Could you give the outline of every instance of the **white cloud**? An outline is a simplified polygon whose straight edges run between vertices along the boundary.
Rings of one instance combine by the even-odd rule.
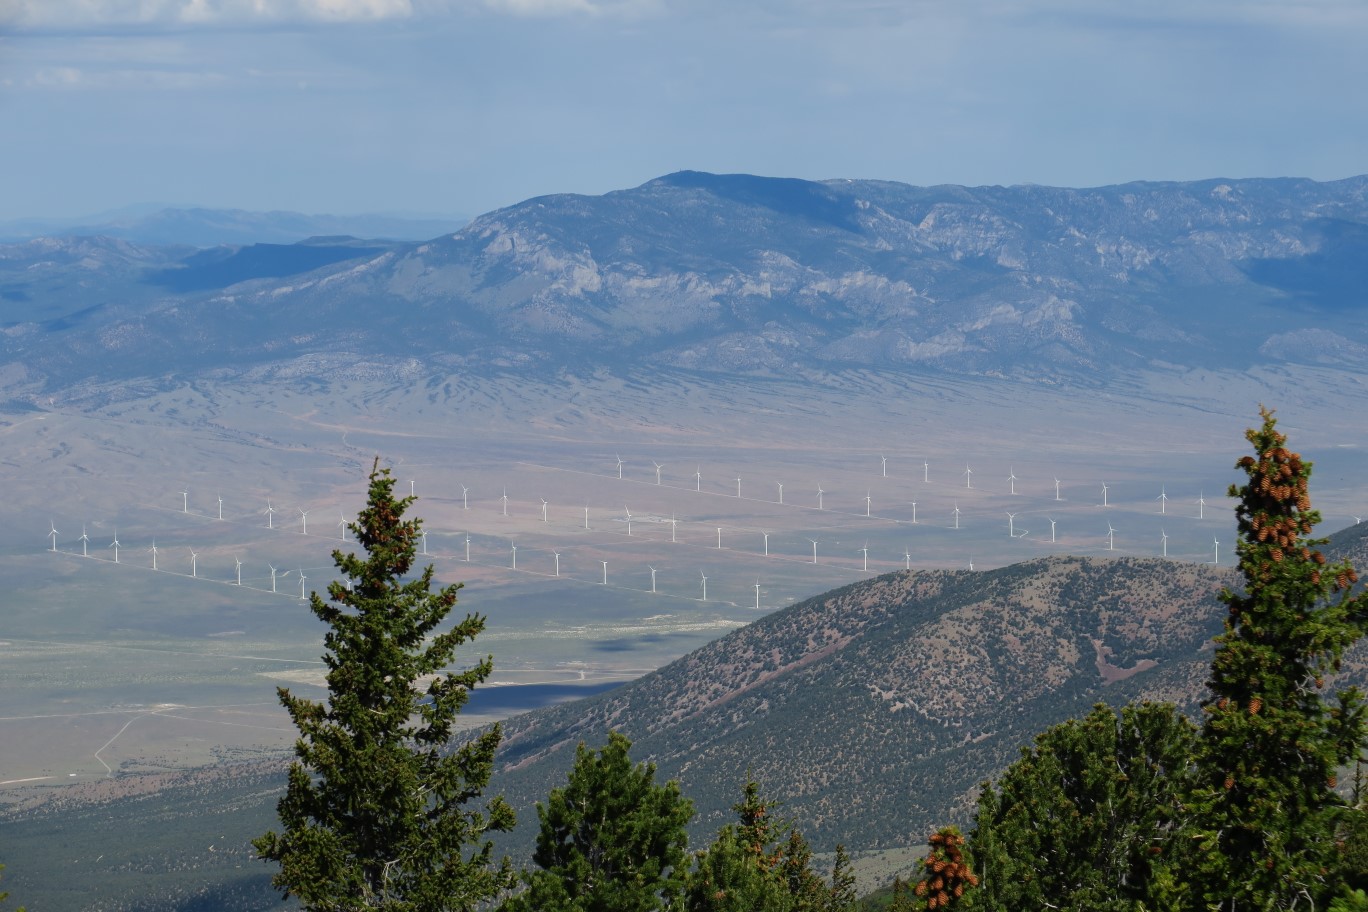
[[[638,16],[662,11],[666,0],[0,0],[0,27],[83,31],[108,27],[194,27],[218,25],[262,25],[305,22],[359,22],[448,16],[462,10],[483,9],[496,13],[525,18],[576,15]]]
[[[181,26],[267,23],[301,21],[370,21],[409,17],[413,12],[412,0],[7,0],[0,0],[0,25],[47,29],[85,29],[104,26]]]

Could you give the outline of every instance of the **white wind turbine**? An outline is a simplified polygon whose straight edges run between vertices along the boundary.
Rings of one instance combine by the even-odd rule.
[[[620,481],[623,477],[623,461],[620,457],[620,455],[617,455],[616,458],[618,477]]]
[[[954,516],[954,528],[959,530],[960,526],[960,511],[956,503],[953,510]]]
[[[863,553],[863,565],[862,572],[867,572],[868,568],[868,550],[867,541],[865,545],[862,549],[858,549]]]
[[[677,542],[676,534],[677,532],[677,518],[673,513],[671,519],[671,540],[673,544]]]
[[[548,522],[547,512],[548,508],[548,503],[545,498],[541,499],[543,509],[542,510],[542,520],[544,524]]]
[[[1116,531],[1108,521],[1108,546],[1107,550],[1114,550],[1114,533]]]
[[[737,498],[740,499],[741,497],[741,478],[737,476],[736,480],[737,486]]]
[[[155,571],[157,568],[157,558],[158,550],[154,539],[150,548],[148,549],[151,554],[151,569]]]
[[[189,548],[192,559],[192,578],[197,578],[197,553],[191,548]]]
[[[1167,543],[1168,537],[1165,531],[1161,527],[1161,536],[1162,556],[1167,559]]]
[[[470,561],[470,553],[471,541],[469,533],[467,533],[465,539],[465,560],[468,564]]]
[[[924,462],[924,483],[929,483],[929,462]]]
[[[661,472],[663,465],[653,461],[656,473],[656,484],[661,486]]]
[[[722,527],[717,527],[717,549],[722,549]]]
[[[1060,490],[1061,481],[1056,477],[1054,478],[1055,490],[1055,501],[1062,501]]]
[[[422,549],[422,555],[426,557],[428,553],[427,546],[427,542],[428,534],[426,530],[421,531]]]
[[[760,610],[761,606],[760,601],[760,583],[757,581],[754,585],[756,595],[755,608],[756,610]]]
[[[1101,483],[1103,498],[1101,506],[1105,507],[1109,506],[1108,501],[1108,494],[1109,486],[1104,482]]]
[[[88,557],[88,553],[87,549],[88,545],[88,537],[84,523],[83,526],[83,531],[80,540],[82,544],[83,557]]]
[[[117,528],[115,528],[113,540],[110,546],[114,552],[114,562],[119,564],[119,550],[120,544],[117,537]]]
[[[818,540],[808,539],[812,543],[813,549],[813,556],[812,563],[815,565],[817,562],[817,550]]]
[[[869,490],[867,490],[866,501],[866,517],[870,517],[872,508],[871,503],[871,495]]]
[[[236,585],[240,586],[242,585],[241,578],[241,573],[242,561],[235,554]]]
[[[696,481],[696,492],[701,492],[701,466],[696,466],[696,471],[695,475]]]
[[[624,505],[624,511],[626,515],[626,524],[627,534],[630,538],[631,534],[631,514],[629,509]]]
[[[912,515],[911,524],[917,524],[916,512],[917,502],[911,502],[912,510]]]
[[[1051,526],[1051,540],[1052,544],[1056,542],[1056,521],[1049,517],[1049,521]]]
[[[269,497],[267,500],[267,506],[263,513],[268,516],[268,529],[273,529],[273,518],[274,510]]]
[[[608,583],[607,564],[607,560],[601,561],[603,570],[602,580],[602,584],[606,586]]]
[[[1166,504],[1167,500],[1166,491],[1166,487],[1161,487],[1161,495],[1156,499],[1160,501],[1161,505],[1161,515],[1166,515]]]
[[[1213,539],[1214,547],[1214,555],[1213,564],[1218,566],[1219,562],[1219,541],[1215,538]]]
[[[587,501],[584,508],[584,526],[585,530],[590,530],[589,519],[589,505]]]
[[[700,571],[702,591],[702,596],[701,601],[706,602],[707,600],[707,589],[706,585],[708,577]]]
[[[823,503],[823,497],[824,491],[819,485],[817,489],[818,509],[820,510],[824,510]]]
[[[1009,538],[1015,538],[1016,534],[1014,530],[1014,523],[1015,513],[1007,512],[1006,514],[1009,518]]]
[[[221,521],[223,520],[223,499],[220,494],[217,496],[218,506],[218,520]]]
[[[880,455],[881,465],[881,473],[882,477],[887,477],[887,473],[886,469],[887,465],[887,461],[886,457],[882,454]]]
[[[503,490],[501,499],[502,501],[502,515],[506,517],[507,515],[507,501],[506,486]]]
[[[307,516],[309,511],[304,510],[301,508],[297,508],[301,514],[302,528],[302,534],[307,536]]]
[[[51,539],[51,544],[50,549],[53,553],[57,551],[56,543],[57,543],[58,532],[55,528],[55,524],[50,522],[51,529],[49,536]]]
[[[468,510],[468,487],[464,485],[461,485],[462,489],[463,506],[463,510]]]
[[[764,542],[764,556],[768,556],[768,537],[770,533],[766,531],[762,531],[763,538]]]
[[[268,564],[271,575],[271,593],[277,593],[277,568],[272,565]]]
[[[775,481],[778,487],[778,502],[781,506],[783,503],[783,483]]]
[[[182,491],[183,499],[183,513],[188,513],[188,491]]]
[[[1205,503],[1204,498],[1204,492],[1199,492],[1199,520],[1204,518],[1204,507]]]
[[[517,554],[517,548],[516,543],[512,543],[511,548],[512,558],[511,569],[516,570],[517,568],[517,564],[516,560]]]
[[[341,540],[345,542],[347,540],[347,533],[349,526],[348,522],[341,508],[339,506],[339,514],[340,520],[338,524],[341,530]]]
[[[414,478],[409,480],[410,486],[410,497],[415,497],[415,482]]]
[[[1015,486],[1016,477],[1014,474],[1014,467],[1010,467],[1009,470],[1010,473],[1008,478],[1010,487],[1009,493],[1012,495],[1016,495]]]
[[[966,488],[972,488],[972,469],[966,464],[965,472],[966,484]]]
[[[559,552],[553,551],[555,566],[554,573],[556,577],[559,577],[559,559],[560,555]]]
[[[910,571],[910,548],[905,548],[905,569]]]
[[[651,578],[651,593],[656,595],[656,569],[652,566],[648,565],[648,569],[650,570]]]
[[[306,582],[307,578],[302,568],[300,568],[299,571],[301,587],[300,596],[300,600],[307,600],[306,589]]]

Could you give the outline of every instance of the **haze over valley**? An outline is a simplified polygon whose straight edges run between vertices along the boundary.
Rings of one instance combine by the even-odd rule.
[[[1229,578],[1235,526],[1225,494],[1242,433],[1265,402],[1316,467],[1311,489],[1330,531],[1349,528],[1368,511],[1362,406],[1368,336],[1360,279],[1368,254],[1368,181],[1217,180],[1093,189],[918,187],[875,181],[816,182],[683,172],[602,196],[546,196],[477,217],[461,230],[420,241],[329,237],[195,249],[101,236],[50,236],[0,245],[5,523],[0,530],[0,574],[10,595],[0,631],[2,780],[14,845],[6,885],[40,895],[25,867],[46,863],[39,830],[112,801],[136,818],[137,795],[240,789],[223,821],[239,848],[174,855],[253,908],[267,875],[240,847],[273,807],[274,771],[296,736],[273,696],[277,684],[321,694],[320,627],[299,598],[335,578],[329,556],[364,499],[366,473],[377,456],[415,496],[438,580],[465,582],[460,605],[490,619],[467,659],[493,653],[496,673],[462,718],[472,725],[598,693],[588,710],[567,702],[512,724],[510,793],[532,801],[577,737],[598,735],[608,705],[666,770],[692,784],[744,771],[749,750],[720,715],[702,715],[687,737],[709,751],[681,750],[641,703],[610,703],[617,687],[679,660],[712,669],[699,678],[742,695],[752,686],[718,670],[759,619],[781,631],[819,610],[822,630],[859,604],[849,637],[875,637],[868,605],[903,605],[921,625],[897,636],[952,639],[1013,580],[1125,578],[1127,596],[1167,585],[1196,613],[1159,655],[1153,637],[1052,601],[1041,642],[1064,642],[1045,697],[994,679],[994,699],[968,693],[986,740],[943,805],[907,808],[907,830],[869,828],[866,865],[886,874],[931,820],[964,810],[970,789],[1035,731],[1004,724],[1014,706],[1037,700],[1029,722],[1065,717],[1124,690],[1190,700],[1214,589]],[[147,890],[128,849],[91,843],[69,888],[103,878],[114,908]],[[879,656],[809,671],[842,694],[865,676],[893,701],[903,678],[932,666]],[[797,791],[792,806],[812,816],[819,852],[860,830],[820,795]],[[964,666],[992,679],[1005,646],[996,643]],[[813,755],[807,774],[842,776],[851,758]],[[165,909],[194,888],[188,875],[167,881]],[[195,769],[248,762],[238,780]],[[731,794],[703,797],[710,826]]]

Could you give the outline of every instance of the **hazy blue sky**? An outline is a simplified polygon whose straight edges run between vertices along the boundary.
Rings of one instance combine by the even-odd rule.
[[[915,183],[1096,185],[1130,180],[1293,175],[1333,180],[1368,170],[1368,3],[1362,0],[682,0],[0,0],[0,217],[81,215],[141,202],[343,213],[371,211],[474,214],[547,192],[607,192],[680,169],[822,178],[880,178]]]

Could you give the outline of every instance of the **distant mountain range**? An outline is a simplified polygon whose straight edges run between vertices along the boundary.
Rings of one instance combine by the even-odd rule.
[[[456,231],[470,220],[463,215],[445,218],[373,214],[339,216],[280,211],[265,212],[197,207],[134,207],[126,210],[104,213],[84,219],[23,219],[0,222],[0,242],[17,243],[41,237],[108,237],[143,245],[210,247],[227,245],[292,244],[311,237],[344,235],[397,240],[421,240]]]
[[[460,230],[417,243],[324,237],[289,245],[260,244],[203,250],[142,244],[107,236],[48,238],[0,247],[0,356],[24,369],[8,372],[12,397],[98,377],[150,376],[288,361],[325,351],[356,360],[420,360],[434,371],[653,365],[722,372],[806,373],[854,367],[1010,376],[1056,383],[1087,383],[1153,364],[1235,369],[1274,360],[1361,370],[1368,353],[1368,176],[1327,183],[1290,179],[1144,183],[1080,190],[1039,187],[916,187],[880,181],[808,181],[682,172],[601,196],[549,195],[481,216]]]
[[[747,776],[754,777],[823,852],[842,842],[854,852],[918,846],[936,824],[969,821],[977,784],[999,772],[1035,734],[1098,703],[1159,698],[1196,714],[1223,611],[1215,593],[1238,580],[1231,570],[1167,560],[1053,557],[986,571],[899,572],[865,580],[778,611],[631,683],[589,699],[548,707],[508,720],[490,793],[505,793],[523,821],[508,846],[525,860],[537,827],[533,804],[563,782],[579,740],[598,746],[614,728],[633,738],[633,757],[655,762],[662,778],[678,778],[700,812],[691,830],[698,842],[717,829]],[[98,896],[100,909],[266,909],[278,904],[246,841],[271,826],[284,764],[268,761],[146,777],[128,776],[65,788],[0,815],[6,839],[7,886],[36,907],[86,908],[84,896]],[[1326,556],[1368,567],[1368,523],[1332,535]],[[1360,643],[1346,655],[1344,678],[1362,685],[1368,681],[1368,644]],[[63,833],[74,857],[107,859],[100,865],[76,871],[50,848],[53,833]]]

